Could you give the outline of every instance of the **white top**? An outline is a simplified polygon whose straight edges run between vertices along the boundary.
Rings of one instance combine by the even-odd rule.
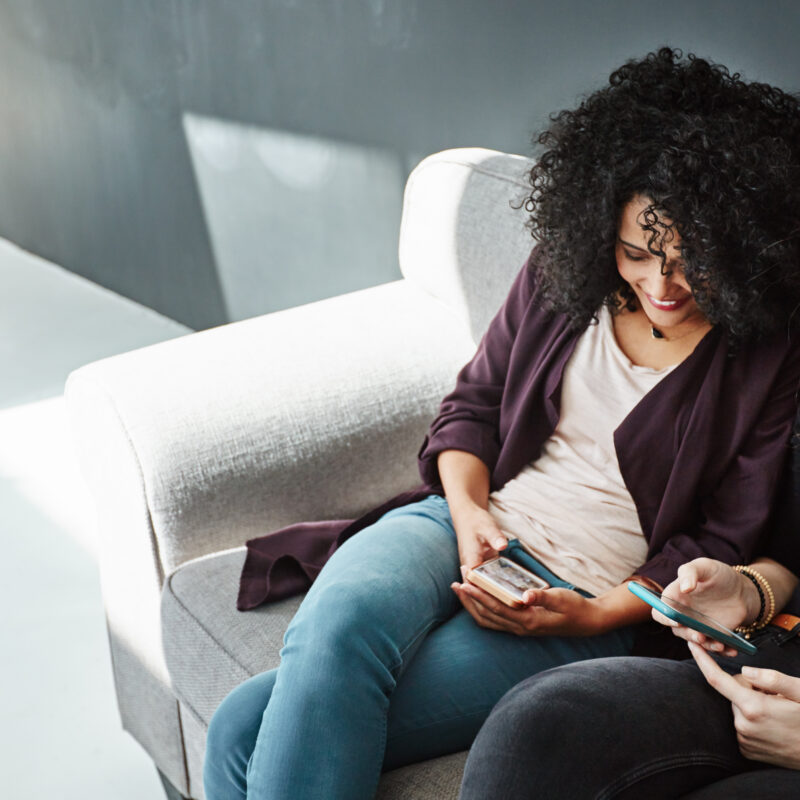
[[[505,534],[519,539],[521,543],[559,577],[596,595],[616,586],[646,560],[647,547],[633,501],[621,476],[613,439],[614,431],[637,404],[674,366],[658,370],[632,364],[616,342],[610,311],[604,306],[599,313],[599,325],[590,325],[580,337],[563,373],[560,420],[539,457],[500,489],[490,495],[489,510]]]

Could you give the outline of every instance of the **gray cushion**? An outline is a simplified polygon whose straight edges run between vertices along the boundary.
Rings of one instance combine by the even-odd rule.
[[[176,695],[207,725],[215,709],[231,689],[249,677],[278,665],[283,633],[300,602],[299,596],[245,613],[239,612],[235,606],[239,576],[244,560],[245,548],[237,548],[186,562],[166,579],[162,599],[162,633],[165,656]]]
[[[301,601],[299,597],[273,603],[245,613],[237,611],[234,601],[246,549],[237,548],[190,561],[179,567],[165,582],[162,600],[162,631],[165,654],[175,693],[206,728],[213,712],[230,690],[249,677],[278,665],[283,633]],[[388,772],[382,779],[377,797],[381,800],[446,800],[457,797],[466,753],[459,753]]]

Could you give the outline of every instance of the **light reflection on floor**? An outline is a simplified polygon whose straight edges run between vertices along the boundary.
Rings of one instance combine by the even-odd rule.
[[[73,455],[61,395],[67,372],[83,363],[189,332],[187,328],[0,240],[0,370],[4,377],[0,385],[0,605],[2,716],[0,731],[0,773],[3,777],[2,796],[19,800],[161,800],[164,795],[151,760],[121,727],[115,701],[95,555],[94,512]]]

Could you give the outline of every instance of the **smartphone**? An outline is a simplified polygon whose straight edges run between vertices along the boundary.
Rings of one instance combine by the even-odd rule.
[[[715,620],[695,610],[668,597],[653,592],[644,586],[634,581],[629,581],[628,588],[631,592],[670,619],[704,634],[741,652],[751,655],[757,653],[757,648],[754,644]]]
[[[538,589],[549,588],[549,584],[545,581],[507,557],[500,556],[482,563],[468,572],[466,579],[511,607],[522,607],[524,604],[522,600],[524,593],[530,589]]]

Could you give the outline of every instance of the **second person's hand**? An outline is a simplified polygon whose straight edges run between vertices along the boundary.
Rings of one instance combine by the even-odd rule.
[[[728,565],[712,559],[698,558],[679,567],[677,578],[664,589],[663,595],[703,613],[731,629],[754,617],[758,611],[758,597],[752,582]],[[654,609],[652,615],[657,622],[672,627],[675,635],[700,645],[710,651],[730,656],[736,656],[735,650],[701,633],[670,620]]]

